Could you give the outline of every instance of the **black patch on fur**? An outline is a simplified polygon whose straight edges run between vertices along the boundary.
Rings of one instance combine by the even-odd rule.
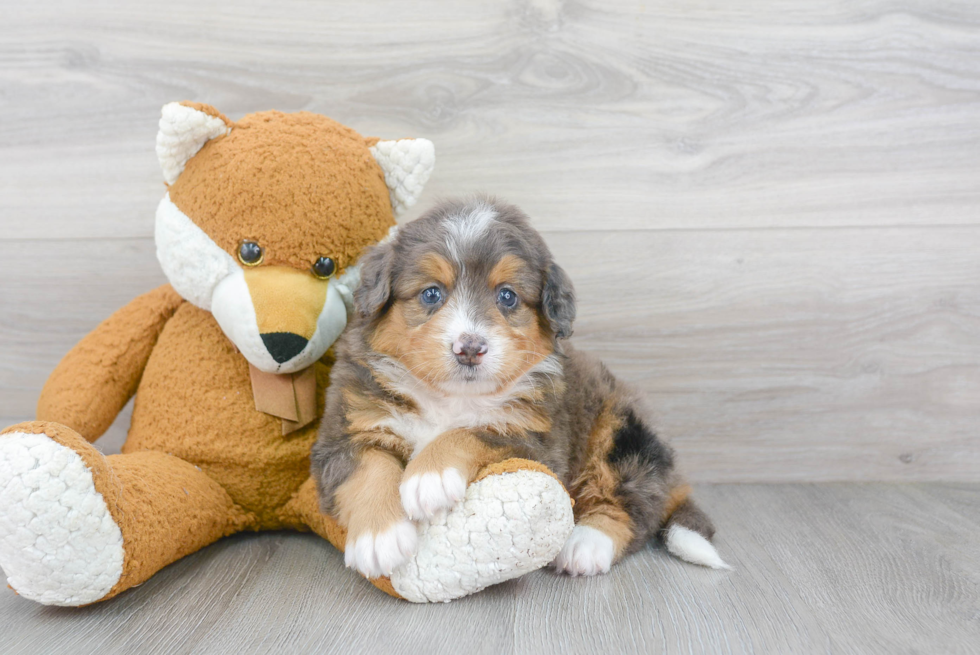
[[[673,467],[673,455],[670,448],[660,441],[656,436],[643,422],[638,419],[632,410],[626,410],[624,423],[616,433],[614,437],[614,445],[608,456],[609,461],[614,464],[620,464],[634,458],[640,463],[651,467],[659,471],[665,471]]]
[[[627,554],[640,548],[661,529],[664,517],[665,501],[669,492],[668,478],[673,467],[673,451],[668,445],[659,440],[646,424],[638,418],[632,409],[627,408],[623,415],[623,424],[614,435],[613,446],[608,455],[608,460],[618,473],[620,478],[617,494],[633,524],[634,539],[626,548]]]

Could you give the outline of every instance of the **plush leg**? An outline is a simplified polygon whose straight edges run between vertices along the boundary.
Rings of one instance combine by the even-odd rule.
[[[33,422],[13,426],[0,433],[0,563],[12,588],[21,595],[47,605],[77,606],[105,600],[143,582],[166,565],[248,525],[249,517],[234,504],[226,492],[197,468],[177,458],[160,453],[146,452],[105,457],[72,429],[55,423]]]
[[[545,466],[528,460],[509,459],[480,469],[466,488],[462,500],[449,509],[420,524],[417,552],[407,563],[393,572],[391,578],[392,587],[404,598],[413,602],[443,602],[471,594],[498,583],[515,578],[547,565],[557,554],[573,529],[572,503],[564,487]]]
[[[567,539],[573,525],[571,502],[562,485],[545,466],[527,460],[512,459],[480,469],[467,489],[463,500],[448,512],[419,526],[417,552],[408,562],[389,576],[371,579],[372,584],[392,596],[419,603],[447,601],[475,593],[487,587],[519,576],[542,567],[553,559]],[[284,510],[283,523],[303,529],[308,528],[327,539],[342,552],[346,543],[346,531],[332,518],[321,513],[314,481],[309,479]]]

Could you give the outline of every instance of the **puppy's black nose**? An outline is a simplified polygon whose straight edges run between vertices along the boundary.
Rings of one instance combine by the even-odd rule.
[[[273,333],[266,333],[260,335],[266,348],[274,360],[278,363],[285,363],[300,353],[306,347],[308,340],[302,336],[289,332],[277,332]]]
[[[453,344],[453,350],[459,363],[468,366],[475,366],[479,364],[483,355],[487,353],[488,349],[488,343],[484,338],[478,335],[470,334],[462,334]]]

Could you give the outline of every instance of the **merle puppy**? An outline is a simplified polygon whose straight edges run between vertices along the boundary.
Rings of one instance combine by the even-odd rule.
[[[514,457],[540,461],[557,474],[573,497],[576,525],[554,566],[574,576],[607,572],[612,564],[659,534],[672,554],[691,562],[718,568],[726,566],[708,540],[714,535],[711,522],[689,497],[690,489],[675,470],[673,451],[655,435],[633,392],[597,360],[568,344],[576,311],[572,284],[520,209],[488,199],[444,203],[401,229],[393,239],[373,247],[362,259],[362,282],[355,294],[356,317],[338,342],[324,419],[311,459],[323,510],[334,515],[347,530],[346,564],[371,577],[387,574],[412,556],[417,535],[413,522],[450,508],[462,499],[467,485],[484,465]]]

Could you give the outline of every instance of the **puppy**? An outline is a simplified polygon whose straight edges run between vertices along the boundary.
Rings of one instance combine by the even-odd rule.
[[[520,209],[488,199],[445,203],[403,227],[392,240],[373,247],[362,259],[362,281],[355,293],[355,319],[338,342],[325,414],[311,460],[323,508],[347,528],[346,563],[371,578],[389,573],[413,555],[417,531],[412,523],[453,507],[464,495],[466,486],[483,466],[513,457],[540,461],[555,473],[573,496],[576,527],[553,565],[574,576],[608,572],[612,564],[660,534],[670,552],[689,561],[717,568],[726,567],[709,541],[714,531],[709,518],[691,501],[688,488],[675,470],[673,451],[656,437],[633,393],[596,360],[568,344],[576,311],[572,284]]]

